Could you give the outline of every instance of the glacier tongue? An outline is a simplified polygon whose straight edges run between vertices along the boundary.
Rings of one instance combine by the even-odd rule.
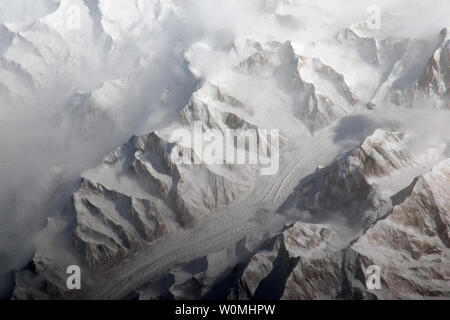
[[[66,179],[43,193],[41,202],[59,202],[52,190],[64,188],[66,206],[49,215],[47,204],[33,203],[30,207],[39,209],[46,226],[34,239],[36,249],[31,262],[15,274],[14,299],[124,298],[133,292],[141,299],[169,298],[296,299],[449,297],[449,167],[450,145],[446,115],[435,109],[449,110],[449,28],[441,30],[437,45],[429,39],[402,38],[389,32],[396,15],[386,17],[382,30],[371,30],[366,22],[343,24],[333,8],[298,0],[227,2],[161,0],[79,0],[39,1],[37,16],[4,22],[0,11],[0,102],[7,112],[0,114],[1,124],[18,121],[17,130],[7,134],[29,142],[25,146],[12,144],[4,157],[11,167],[24,152],[40,152],[35,158],[58,158],[42,168],[26,161],[26,168],[46,190],[46,181]],[[279,129],[278,171],[271,176],[261,176],[263,164],[189,164],[176,162],[187,155],[196,163],[204,150],[173,138],[174,131],[194,128],[194,134],[250,130],[257,132],[258,146],[262,144],[261,130]],[[75,264],[83,269],[83,290],[75,292],[66,289],[66,267]],[[382,268],[383,289],[376,291],[366,289],[364,271],[374,263]],[[45,124],[54,131],[48,136],[31,133],[23,136],[23,125],[32,128]],[[67,15],[74,7],[79,9],[79,25],[68,24]],[[80,177],[79,181],[61,175],[66,171]],[[312,17],[321,17],[321,22],[310,26]],[[225,147],[239,151],[234,142]],[[20,194],[21,186],[8,194]],[[125,144],[113,149],[132,135]]]

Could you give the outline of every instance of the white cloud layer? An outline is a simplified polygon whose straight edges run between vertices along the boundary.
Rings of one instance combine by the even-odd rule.
[[[434,42],[440,29],[449,23],[450,2],[446,0],[427,1],[393,0],[320,0],[316,1],[296,0],[161,0],[60,0],[0,0],[0,11],[0,143],[0,274],[22,265],[32,254],[31,236],[41,229],[47,217],[61,211],[82,172],[98,163],[104,155],[132,135],[160,128],[174,120],[204,77],[220,78],[224,68],[232,64],[228,54],[236,37],[264,40],[293,40],[300,50],[326,57],[330,63],[339,64],[339,57],[329,53],[327,47],[313,49],[311,42],[331,37],[340,29],[368,18],[366,10],[371,4],[381,7],[382,31],[389,36],[422,38]],[[70,6],[80,7],[81,29],[71,29],[66,22],[73,18]],[[254,101],[276,99],[268,93],[260,92]],[[288,15],[287,28],[279,21]],[[437,126],[447,125],[436,121]]]

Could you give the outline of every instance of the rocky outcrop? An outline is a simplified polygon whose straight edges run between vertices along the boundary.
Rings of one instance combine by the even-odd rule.
[[[217,209],[230,204],[244,194],[251,184],[250,171],[241,168],[242,180],[233,180],[206,165],[198,166],[174,163],[171,159],[173,144],[167,143],[155,133],[133,138],[125,145],[106,158],[102,168],[103,173],[110,171],[109,175],[114,175],[115,170],[120,170],[124,180],[135,185],[142,197],[132,196],[120,188],[121,178],[116,178],[112,181],[103,183],[96,181],[96,176],[84,178],[80,189],[74,195],[73,205],[76,216],[75,244],[93,269],[106,268],[118,263],[130,254],[138,251],[147,244],[177,228],[185,226]],[[190,152],[185,147],[179,152]]]
[[[379,66],[382,63],[379,52],[379,43],[376,37],[374,30],[369,29],[366,22],[360,22],[362,23],[355,24],[339,32],[335,35],[335,39],[340,43],[348,46],[356,48],[358,53],[362,59],[362,60],[371,65]]]
[[[382,289],[371,292],[380,299],[443,298],[450,298],[450,261],[449,257],[450,249],[450,195],[449,191],[450,181],[450,161],[446,160],[433,168],[431,172],[419,177],[407,188],[400,193],[398,203],[388,214],[385,218],[380,220],[353,244],[348,251],[348,261],[343,268],[350,269],[348,265],[367,265],[366,261],[381,267],[381,277]]]
[[[327,167],[319,169],[315,173],[301,181],[294,192],[280,209],[284,213],[300,217],[309,222],[319,222],[331,219],[344,219],[349,226],[366,225],[378,218],[385,208],[391,206],[390,195],[384,193],[382,189],[372,183],[371,178],[386,176],[397,170],[414,165],[414,161],[409,157],[407,149],[403,146],[404,138],[403,133],[395,133],[377,130],[373,135],[366,139],[360,148],[351,151]]]
[[[437,164],[430,172],[415,179],[411,185],[392,197],[395,206],[364,230],[362,235],[342,241],[333,230],[322,225],[297,223],[273,239],[251,258],[232,291],[230,298],[235,299],[418,299],[450,298],[449,252],[450,248],[450,199],[449,195],[450,175],[450,159]],[[366,283],[372,273],[366,272],[370,266],[377,266],[380,271],[380,288],[369,288]]]
[[[449,97],[450,91],[450,28],[444,28],[440,34],[440,42],[432,57],[430,58],[426,68],[418,80],[413,88],[416,94],[418,90],[428,98],[433,98],[441,100],[440,106],[446,109],[450,109]]]
[[[335,298],[340,291],[339,286],[341,279],[341,267],[342,257],[340,253],[333,251],[339,248],[340,236],[333,229],[323,225],[299,223],[288,228],[269,242],[263,249],[253,256],[243,272],[236,286],[231,292],[229,298],[234,299],[316,299]]]
[[[107,188],[100,184],[95,184],[84,178],[80,190],[73,196],[73,209],[76,215],[76,228],[74,232],[75,246],[85,258],[88,264],[92,269],[105,268],[124,259],[131,253],[136,252],[147,244],[165,235],[169,231],[164,218],[164,213],[160,212],[156,205],[147,199],[138,199]]]
[[[108,0],[63,0],[46,16],[31,22],[0,24],[0,104],[8,107],[0,116],[10,134],[13,152],[2,146],[8,162],[21,163],[23,152],[33,155],[24,166],[33,183],[6,191],[15,201],[4,206],[13,211],[22,197],[21,188],[40,191],[39,204],[27,206],[34,216],[51,216],[35,242],[36,251],[29,266],[15,273],[16,284],[13,299],[65,299],[100,297],[122,298],[131,292],[141,299],[196,299],[224,297],[239,299],[296,299],[448,297],[448,224],[445,169],[439,166],[411,183],[413,177],[420,176],[444,156],[445,134],[425,131],[437,139],[425,139],[411,151],[411,136],[423,133],[409,131],[422,114],[414,110],[399,108],[394,112],[389,107],[431,106],[448,109],[449,57],[448,27],[442,31],[438,47],[429,45],[429,39],[401,39],[369,28],[365,22],[353,25],[336,34],[335,27],[342,22],[329,7],[295,1],[259,1],[240,6],[238,1],[196,2],[144,0],[132,4]],[[234,137],[214,153],[216,162],[203,161],[205,149],[214,145],[209,140],[214,133],[233,134],[252,129],[256,134],[258,152],[262,145],[275,146],[276,170],[271,177],[261,175],[269,153],[259,163],[235,164],[237,156],[225,162],[220,151],[240,152],[252,142]],[[354,141],[339,141],[337,130],[347,130],[336,121],[354,112],[347,119],[352,131],[366,115],[371,127],[397,127],[406,132],[377,131],[367,138],[368,128],[358,128]],[[66,266],[76,264],[83,268],[83,290],[75,292],[66,289]],[[365,285],[365,269],[375,263],[383,270],[381,291],[368,290]],[[72,2],[81,9],[81,28],[67,24],[67,9]],[[319,30],[306,24],[314,14],[325,19]],[[280,130],[280,143],[264,137],[262,131]],[[133,134],[132,138],[104,158],[98,166],[92,165]],[[190,133],[202,140],[200,145],[183,138]],[[54,175],[61,185],[57,195],[52,194]],[[220,11],[225,18],[207,14],[211,9]],[[26,211],[16,217],[28,219]],[[23,126],[32,128],[24,136]]]
[[[296,54],[291,42],[279,43],[270,42],[266,44],[267,49],[257,51],[239,63],[235,68],[245,74],[255,74],[266,77],[275,77],[278,84],[292,99],[294,115],[312,131],[321,129],[355,108],[359,101],[346,82],[344,76],[317,58],[312,58]]]

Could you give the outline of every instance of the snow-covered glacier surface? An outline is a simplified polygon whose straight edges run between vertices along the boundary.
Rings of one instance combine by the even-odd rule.
[[[445,0],[396,1],[218,0],[20,0],[0,3],[0,242],[0,298],[21,299],[389,299],[450,298],[450,20],[450,4]],[[262,161],[241,163],[201,161],[205,146],[183,142],[174,133],[188,131],[200,136],[255,131],[258,145],[271,150]],[[67,288],[67,267],[75,265],[81,268],[81,290]],[[380,288],[367,286],[367,270],[375,266],[380,269]],[[225,143],[226,152],[243,152],[252,142]],[[263,132],[279,131],[276,140],[266,138]],[[188,154],[193,164],[182,161]]]

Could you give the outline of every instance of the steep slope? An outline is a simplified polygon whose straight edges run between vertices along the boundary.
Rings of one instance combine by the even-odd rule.
[[[341,275],[340,265],[342,258],[341,254],[333,252],[339,247],[340,238],[333,229],[323,225],[311,225],[298,222],[272,240],[260,251],[252,257],[249,263],[245,268],[236,286],[231,292],[229,298],[235,299],[332,299],[338,295]]]
[[[429,32],[425,39],[401,38],[389,32],[390,19],[383,19],[383,30],[370,30],[365,22],[349,25],[331,7],[299,1],[218,1],[138,0],[61,0],[48,14],[26,21],[0,24],[0,105],[7,111],[0,114],[0,122],[17,130],[5,133],[12,143],[0,147],[10,166],[0,169],[13,183],[22,170],[34,178],[5,191],[9,198],[28,199],[28,189],[41,191],[40,202],[29,207],[43,216],[38,226],[47,225],[34,239],[35,251],[28,266],[15,273],[14,299],[125,298],[131,293],[142,299],[151,298],[199,299],[224,296],[232,286],[231,298],[321,299],[326,298],[403,298],[434,295],[445,296],[448,275],[442,268],[448,261],[436,257],[435,252],[447,252],[445,192],[446,183],[439,180],[440,165],[420,196],[409,196],[421,180],[411,182],[449,155],[444,113],[419,113],[406,107],[425,110],[428,105],[447,110],[449,54],[448,27],[442,31],[437,48]],[[364,268],[375,259],[391,270],[383,279],[391,289],[402,274],[408,274],[408,279],[400,281],[400,292],[369,292],[364,289]],[[397,221],[406,217],[420,220],[419,232],[404,235],[401,224],[383,226],[399,209],[406,202],[420,213],[398,213]],[[75,263],[83,269],[83,290],[74,292],[66,289],[66,267]],[[58,180],[63,200],[46,181],[67,171],[71,174]],[[406,257],[411,270],[397,264],[391,251]],[[428,285],[423,284],[431,273],[440,279]],[[223,144],[213,139],[215,134],[230,138]],[[80,21],[66,18],[79,12]],[[348,140],[338,132],[351,132]],[[441,116],[443,121],[426,121]],[[370,249],[376,239],[379,248]],[[428,221],[429,212],[437,213]]]
[[[80,190],[74,197],[74,204],[77,217],[77,228],[74,235],[76,244],[92,267],[108,268],[112,264],[117,263],[128,254],[136,251],[140,246],[141,239],[148,242],[153,240],[166,233],[191,224],[197,219],[230,204],[247,193],[258,171],[248,166],[224,166],[220,168],[213,164],[192,165],[178,162],[173,155],[180,155],[185,159],[186,155],[195,162],[201,163],[199,157],[202,151],[191,146],[171,143],[155,133],[132,138],[129,142],[106,158],[104,164],[85,179]],[[184,123],[192,119],[203,122],[206,129],[219,128],[219,121],[222,128],[230,121],[230,116],[225,117],[225,122],[220,118],[213,122],[209,107],[195,99],[182,111],[180,121]],[[105,227],[98,224],[98,219],[105,221]],[[142,199],[133,199],[132,194],[138,194]],[[139,215],[147,217],[143,222]]]
[[[411,168],[416,165],[408,152],[404,134],[377,130],[374,134],[366,139],[360,148],[352,151],[332,164],[324,168],[318,169],[315,173],[301,181],[294,192],[280,209],[287,214],[297,216],[311,222],[315,221],[342,220],[348,226],[359,226],[366,225],[378,218],[390,204],[389,193],[372,182],[378,178],[392,174],[397,170]]]
[[[380,299],[400,299],[444,297],[449,298],[450,294],[449,252],[450,248],[450,218],[449,214],[450,204],[449,190],[450,182],[450,161],[446,160],[435,166],[432,171],[418,178],[406,189],[398,195],[399,204],[394,207],[387,217],[379,221],[352,245],[347,253],[345,270],[354,270],[358,266],[377,265],[381,267],[382,290],[371,292]],[[355,275],[349,275],[348,279],[353,279]]]
[[[437,99],[439,104],[436,106],[447,109],[450,109],[449,101],[450,73],[450,29],[447,27],[442,30],[440,34],[440,42],[438,47],[429,61],[425,70],[415,84],[414,90],[422,92],[427,98]]]
[[[448,254],[450,248],[449,235],[450,218],[448,214],[449,210],[450,160],[446,160],[436,165],[431,171],[415,179],[411,185],[392,197],[394,207],[386,212],[354,240],[346,234],[339,241],[334,230],[322,225],[298,223],[290,227],[272,240],[255,255],[251,259],[231,293],[230,299],[334,299],[338,298],[355,299],[400,299],[449,298],[450,280]],[[374,264],[381,269],[381,289],[367,289],[366,284],[366,269]]]
[[[294,115],[312,131],[316,131],[330,124],[342,116],[357,109],[358,99],[352,92],[345,80],[344,76],[317,58],[305,57],[295,53],[292,43],[288,41],[284,43],[268,42],[265,51],[259,43],[256,47],[254,43],[246,43],[256,52],[237,64],[236,69],[245,74],[257,74],[267,77],[274,77],[279,85],[290,97]],[[252,51],[247,49],[246,54]]]

